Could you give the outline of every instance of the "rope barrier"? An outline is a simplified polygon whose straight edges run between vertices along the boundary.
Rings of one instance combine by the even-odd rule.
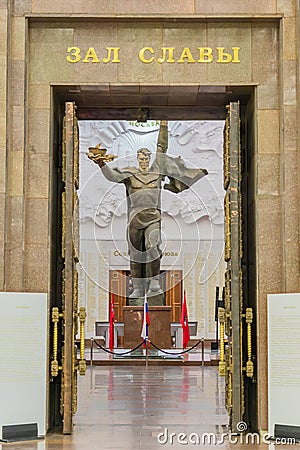
[[[184,350],[180,352],[169,352],[161,349],[152,342],[153,341],[148,340],[149,343],[155,348],[165,354],[175,355],[179,355],[184,354],[189,352],[199,345],[202,341],[203,340],[198,341],[198,342],[188,349]]]
[[[101,346],[94,338],[93,341],[99,348],[108,353],[111,354],[115,355],[120,356],[133,352],[143,345],[143,342],[142,342],[138,345],[132,349],[125,352],[120,353],[111,351],[107,349],[106,348]]]
[[[174,355],[181,355],[189,352],[198,346],[202,341],[203,340],[199,340],[198,342],[188,349],[178,352],[169,352],[161,349],[148,339],[149,344],[151,345],[159,351],[165,354]],[[98,347],[99,348],[108,353],[114,355],[118,356],[122,356],[130,353],[133,352],[139,348],[143,345],[143,341],[138,345],[132,349],[121,353],[111,351],[102,346],[94,339],[93,338],[93,343],[95,343]]]

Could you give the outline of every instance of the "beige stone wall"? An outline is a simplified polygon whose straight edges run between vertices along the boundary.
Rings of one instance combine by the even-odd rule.
[[[47,292],[49,267],[48,214],[50,123],[50,83],[123,83],[142,84],[200,83],[205,84],[258,83],[256,100],[257,128],[256,181],[257,288],[259,425],[261,429],[267,428],[267,382],[266,313],[268,293],[299,291],[299,145],[297,107],[297,73],[299,66],[297,40],[298,33],[295,0],[229,0],[218,2],[200,0],[168,1],[147,1],[127,0],[121,1],[76,0],[69,2],[62,0],[19,0],[15,2],[0,0],[0,256],[0,289]],[[200,41],[212,47],[239,43],[246,53],[252,51],[252,58],[244,59],[240,65],[177,65],[144,65],[139,63],[132,68],[130,61],[132,56],[130,26],[135,29],[134,33],[147,45],[149,41],[157,48],[166,45],[197,47]],[[101,70],[96,71],[92,64],[68,64],[65,60],[67,45],[80,45],[100,47],[115,46],[112,42],[121,42],[127,64],[101,64]],[[67,21],[68,14],[107,15],[115,19],[119,15],[152,15],[151,23],[140,26],[136,18],[133,24],[121,24],[121,20],[112,24],[102,22],[100,27],[91,22],[86,30],[83,23],[76,26]],[[44,28],[30,22],[29,41],[27,37],[27,14],[40,15],[62,14],[67,18],[56,27]],[[254,21],[260,15],[280,15],[279,30],[273,24]],[[161,22],[159,16],[181,16],[189,16],[189,21],[181,24]],[[190,21],[198,16],[223,17],[223,21],[217,24]],[[246,15],[249,21],[226,25],[226,18]],[[14,3],[14,10],[8,14],[7,3]],[[7,67],[10,75],[6,79]]]
[[[5,222],[6,200],[6,140],[7,136],[6,132],[7,128],[6,105],[7,101],[7,57],[6,59],[7,51],[7,28],[8,14],[5,2],[0,2],[0,58],[1,62],[0,69],[0,289],[4,290],[4,272],[5,268],[4,261],[5,239]]]
[[[162,2],[159,0],[143,1],[135,0],[101,0],[100,4],[98,0],[74,0],[70,3],[63,0],[17,0],[15,8],[17,13],[21,14],[25,11],[37,14],[83,14],[116,15],[138,15],[145,14],[174,15],[226,15],[230,16],[235,15],[242,15],[257,16],[269,14],[283,14],[287,17],[292,17],[294,13],[296,0],[241,0],[237,2],[236,0],[227,0],[223,2],[200,0],[166,0]]]
[[[267,294],[282,292],[299,292],[299,203],[298,158],[299,148],[297,143],[298,133],[296,112],[297,108],[296,76],[297,58],[295,33],[297,29],[295,6],[292,1],[278,2],[278,12],[284,13],[280,26],[279,42],[281,58],[277,67],[279,78],[279,101],[276,106],[276,96],[270,95],[266,103],[262,101],[258,90],[258,131],[256,224],[257,232],[257,276],[258,284],[257,298],[258,306],[257,310],[258,332],[258,374],[259,424],[262,429],[267,427],[267,403],[266,399],[267,385]]]
[[[70,3],[63,0],[54,0],[50,1],[38,0],[27,1],[23,0],[27,4],[32,4],[32,12],[37,13],[57,13],[68,14],[72,13],[83,14],[92,12],[95,14],[131,14],[168,14],[166,15],[201,14],[207,15],[214,14],[247,14],[251,15],[256,14],[274,14],[283,10],[290,10],[291,1],[287,0],[241,0],[237,2],[236,0],[227,0],[223,2],[213,2],[202,0],[166,0],[162,2],[159,0],[143,1],[133,0],[125,0],[121,1],[115,0],[101,0],[101,6],[97,0],[74,0]]]
[[[297,157],[297,162],[296,160],[297,167],[298,177],[296,182],[295,191],[298,192],[298,199],[300,196],[300,115],[299,111],[300,93],[300,4],[298,1],[296,8],[296,38],[298,45],[297,44],[296,73],[296,105],[298,105],[297,114],[298,133],[297,140],[297,151],[296,149]],[[299,210],[298,219],[298,234],[299,248],[300,246],[300,212]],[[300,264],[300,249],[299,251],[299,266]],[[300,277],[300,268],[299,270],[299,279]],[[299,287],[300,285],[300,279],[299,281]],[[298,203],[299,206],[299,200]]]
[[[14,16],[11,3],[7,1],[0,1],[1,25],[1,64],[0,68],[1,74],[1,104],[0,109],[1,119],[0,146],[1,154],[0,158],[1,176],[1,258],[0,275],[1,289],[16,291],[24,290],[24,251],[25,247],[24,206],[24,191],[25,187],[24,180],[25,168],[24,164],[25,134],[25,119],[26,115],[25,102],[25,43],[26,39],[25,26],[25,18],[20,16]],[[2,242],[3,235],[6,239],[3,247]]]

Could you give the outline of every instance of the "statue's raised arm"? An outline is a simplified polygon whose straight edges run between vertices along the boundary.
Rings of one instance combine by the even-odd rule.
[[[161,120],[160,123],[160,127],[157,144],[157,153],[166,153],[168,148],[168,121],[166,120]]]
[[[165,156],[167,152],[168,146],[168,121],[166,120],[161,120],[160,123],[160,127],[157,142],[157,148],[154,160],[151,169],[153,172],[157,172],[163,175],[165,171]]]

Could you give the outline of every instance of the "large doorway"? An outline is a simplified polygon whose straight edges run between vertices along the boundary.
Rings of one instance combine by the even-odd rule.
[[[52,378],[50,385],[50,407],[51,427],[62,426],[65,434],[72,433],[72,418],[76,408],[77,385],[76,374],[79,365],[74,354],[74,345],[76,326],[73,322],[79,320],[78,307],[74,313],[74,286],[76,295],[76,272],[74,268],[74,257],[71,239],[73,235],[74,217],[74,209],[67,211],[64,198],[69,175],[70,191],[69,196],[74,207],[74,195],[76,184],[74,171],[68,175],[64,174],[63,161],[63,152],[64,140],[70,143],[65,150],[73,155],[68,164],[73,164],[76,153],[76,119],[71,125],[67,118],[65,124],[69,122],[69,131],[64,131],[64,117],[69,107],[65,105],[66,101],[74,105],[74,111],[79,119],[116,120],[135,120],[138,114],[146,115],[150,118],[156,120],[163,118],[178,120],[197,119],[217,119],[225,120],[227,112],[226,105],[231,101],[240,101],[240,113],[236,116],[235,125],[240,134],[238,139],[240,146],[239,198],[241,215],[238,239],[243,242],[243,252],[240,256],[239,270],[243,273],[238,295],[243,298],[243,310],[240,309],[236,327],[240,327],[241,340],[238,344],[242,350],[235,354],[228,352],[224,358],[226,379],[226,405],[231,421],[231,428],[235,431],[237,422],[244,420],[255,430],[256,424],[257,406],[255,372],[250,378],[245,375],[247,349],[246,345],[247,335],[243,335],[245,308],[251,308],[254,313],[252,324],[252,352],[251,359],[255,364],[255,312],[256,308],[255,265],[255,216],[253,212],[255,208],[254,183],[255,159],[255,113],[254,100],[255,92],[251,87],[199,86],[194,105],[182,105],[182,97],[185,91],[182,85],[172,89],[172,101],[168,101],[171,95],[170,91],[164,87],[149,87],[147,96],[142,93],[133,97],[129,107],[121,103],[125,100],[111,90],[109,100],[101,94],[101,87],[93,86],[61,86],[53,88],[53,150],[51,183],[52,201],[51,231],[52,243],[51,306],[58,308],[61,314],[65,313],[67,302],[72,303],[68,321],[70,329],[67,336],[65,327],[66,315],[58,324],[58,344],[57,359],[68,361],[68,368],[62,365],[57,375]],[[69,244],[70,258],[73,269],[66,272],[66,249]],[[239,379],[233,386],[231,374],[239,370]],[[66,379],[68,384],[69,392],[66,398]],[[69,287],[67,296],[65,295],[66,283]],[[175,305],[178,311],[173,314],[178,315],[179,305]],[[69,373],[65,377],[65,369]],[[233,311],[227,310],[228,315]],[[66,235],[62,238],[64,231]]]

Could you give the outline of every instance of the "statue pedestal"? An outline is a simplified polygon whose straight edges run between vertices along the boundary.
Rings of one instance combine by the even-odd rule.
[[[161,306],[162,308],[164,301],[164,295],[162,294],[156,294],[158,295],[154,295],[147,297],[148,306]],[[143,306],[145,298],[143,297],[139,297],[141,298],[137,298],[129,299],[129,305],[132,306]]]
[[[171,314],[172,306],[148,306],[150,322],[149,331],[149,338],[157,347],[164,349],[172,348],[171,331]],[[143,314],[144,306],[125,306],[123,309],[124,331],[124,348],[132,349],[141,343],[141,334],[143,319]]]

